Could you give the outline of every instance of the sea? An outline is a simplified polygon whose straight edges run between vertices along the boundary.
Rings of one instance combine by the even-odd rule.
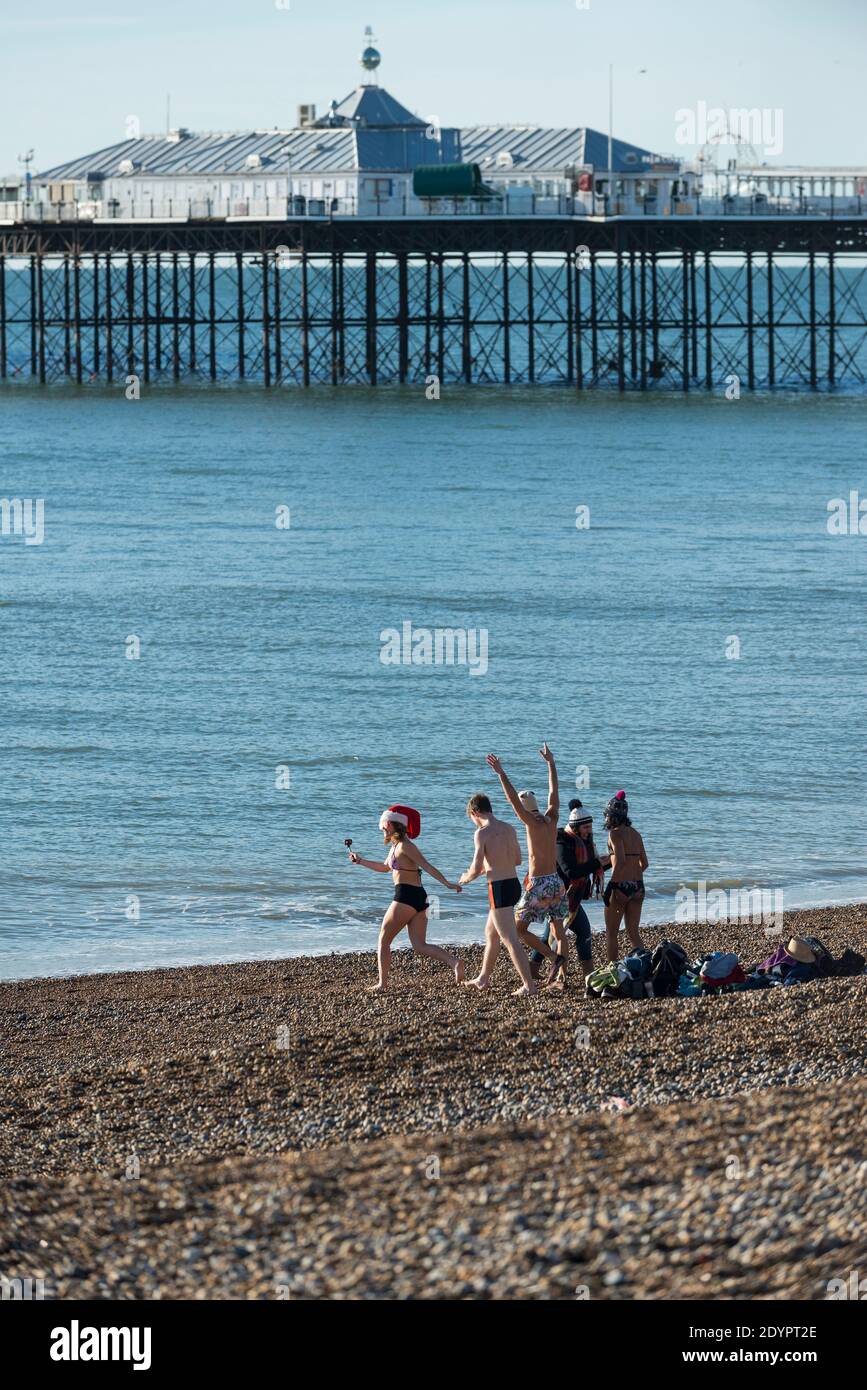
[[[677,922],[707,902],[793,907],[867,900],[867,689],[867,398],[854,394],[597,393],[560,387],[443,387],[437,400],[423,386],[262,391],[258,386],[153,385],[129,401],[122,381],[112,386],[14,386],[0,392],[0,620],[2,703],[0,827],[0,976],[15,979],[373,949],[391,879],[348,863],[345,838],[366,858],[382,856],[378,817],[393,802],[418,808],[424,856],[452,879],[471,862],[467,796],[486,790],[500,814],[510,814],[484,757],[496,752],[515,784],[545,795],[544,739],[556,756],[563,804],[576,795],[592,809],[600,841],[604,802],[623,787],[648,851],[646,919]],[[483,880],[458,895],[425,878],[433,903],[430,940],[481,942],[487,905]]]

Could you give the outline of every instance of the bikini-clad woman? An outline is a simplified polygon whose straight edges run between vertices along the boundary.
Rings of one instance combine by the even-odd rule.
[[[643,873],[649,864],[642,838],[629,819],[625,793],[621,790],[606,804],[604,824],[609,833],[608,846],[612,859],[610,880],[604,895],[608,959],[615,962],[618,958],[618,938],[621,921],[625,918],[625,927],[631,947],[635,950],[643,948],[639,932],[639,924],[645,893]]]
[[[393,899],[383,917],[378,944],[379,979],[377,985],[369,987],[371,992],[386,992],[388,985],[392,941],[406,926],[413,950],[418,954],[440,960],[452,970],[457,984],[463,984],[465,970],[463,962],[440,947],[426,943],[428,899],[421,882],[421,871],[425,870],[446,888],[461,893],[461,885],[447,880],[422,854],[410,837],[419,833],[420,824],[418,814],[410,808],[393,807],[382,814],[379,824],[388,853],[383,863],[363,859],[350,850],[349,857],[352,862],[377,872],[391,872],[395,889]]]

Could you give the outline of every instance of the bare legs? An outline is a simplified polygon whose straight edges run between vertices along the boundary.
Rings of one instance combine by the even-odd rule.
[[[465,971],[464,962],[449,953],[444,949],[426,942],[427,912],[424,910],[416,914],[408,924],[408,933],[412,947],[415,953],[439,960],[450,967],[454,975],[456,983],[460,984],[464,982]]]
[[[481,971],[479,975],[465,983],[482,990],[487,988],[492,974],[500,954],[501,940],[496,928],[493,918],[493,914],[490,910],[486,919],[485,938],[485,946]]]
[[[548,961],[552,963],[555,959],[556,954],[545,941],[539,938],[529,930],[529,926],[518,921],[517,926],[517,933],[520,940],[528,950],[537,950]]]
[[[391,943],[403,928],[409,924],[417,914],[408,904],[391,902],[384,915],[379,935],[377,956],[379,976],[377,986],[370,986],[370,992],[386,992],[388,985],[391,956]]]
[[[378,957],[379,979],[377,985],[370,987],[370,992],[383,993],[388,989],[391,955],[391,943],[406,926],[414,953],[443,961],[452,971],[458,984],[463,983],[465,971],[464,963],[440,947],[426,943],[427,911],[418,912],[406,903],[391,902],[384,916],[378,942]]]
[[[514,967],[523,983],[517,993],[526,994],[535,993],[537,987],[532,974],[527,956],[521,946],[512,908],[490,909],[486,924],[486,938],[482,969],[479,976],[468,982],[480,989],[487,988],[501,949],[501,944],[505,946]]]
[[[643,903],[643,893],[628,898],[616,889],[611,893],[611,901],[605,906],[605,920],[608,960],[615,962],[618,958],[618,939],[621,921],[625,916],[625,926],[629,942],[634,951],[644,948],[639,932],[639,925]]]

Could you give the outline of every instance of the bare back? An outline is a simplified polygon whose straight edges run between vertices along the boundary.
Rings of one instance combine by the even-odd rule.
[[[644,869],[648,868],[648,860],[641,835],[634,827],[622,825],[611,830],[608,837],[609,849],[612,855],[612,866],[611,881],[615,883],[625,881],[641,881]]]
[[[486,878],[491,881],[497,881],[515,876],[517,864],[521,863],[521,851],[517,835],[513,827],[505,822],[492,816],[479,831],[478,843],[484,855]]]
[[[540,814],[525,822],[528,848],[528,869],[531,877],[540,877],[552,875],[557,872],[557,862],[556,855],[557,817]]]

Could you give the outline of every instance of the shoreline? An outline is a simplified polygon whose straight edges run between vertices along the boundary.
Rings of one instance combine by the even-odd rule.
[[[339,949],[309,951],[287,954],[279,952],[265,956],[233,956],[216,960],[204,960],[153,966],[132,966],[125,969],[111,968],[57,975],[0,976],[0,988],[6,986],[66,982],[95,978],[158,973],[297,961],[375,954],[375,934],[378,926],[371,923],[372,945],[365,948],[346,947]],[[748,920],[730,919],[716,923],[704,921],[682,923],[642,916],[642,930],[661,933],[677,941],[677,932],[686,933],[706,926],[719,934],[719,947],[729,944],[735,950],[737,942],[725,943],[725,932],[762,931],[761,927]],[[803,919],[845,909],[867,907],[867,897],[830,902],[826,901],[819,905],[808,904],[785,909],[783,916],[785,921],[797,923]],[[474,940],[458,940],[448,936],[439,939],[436,926],[428,928],[429,939],[458,951],[469,951],[481,946],[485,915],[480,911],[478,928],[479,936]],[[591,923],[591,935],[595,942],[604,937],[604,925]],[[395,954],[407,948],[404,935],[397,937],[398,944],[393,950]],[[769,938],[768,954],[779,936]],[[595,914],[598,905],[595,899],[591,905]]]
[[[0,1085],[0,1271],[45,1279],[49,1298],[203,1298],[304,1298],[575,1298],[579,1284],[594,1298],[822,1298],[825,1285],[867,1259],[867,1216],[863,1205],[867,976],[836,978],[710,999],[587,1000],[572,964],[571,988],[520,1000],[504,957],[488,994],[458,987],[438,963],[396,951],[392,992],[372,996],[373,952],[315,957],[10,982],[0,985],[0,1009],[8,1064]],[[749,925],[700,924],[674,930],[648,927],[647,945],[671,934],[692,954],[731,945],[746,963],[764,958],[778,940]],[[811,931],[838,957],[848,945],[867,955],[867,905],[786,914],[784,933]],[[482,958],[477,944],[459,951],[470,969]]]

